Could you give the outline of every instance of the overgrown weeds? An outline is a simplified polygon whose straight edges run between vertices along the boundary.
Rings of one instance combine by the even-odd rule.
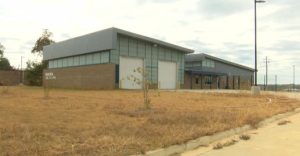
[[[251,139],[251,136],[247,134],[243,134],[238,137],[242,140],[245,140],[246,141]]]
[[[1,89],[2,87],[1,92],[1,94],[9,94],[9,87],[7,86],[2,86]]]
[[[9,94],[17,96],[6,96],[0,93],[0,155],[41,155],[110,155],[115,156],[139,154],[155,149],[184,143],[190,140],[222,131],[243,126],[250,123],[256,124],[261,120],[270,116],[292,110],[299,106],[299,102],[293,99],[289,99],[284,97],[276,97],[271,95],[254,97],[250,95],[244,94],[233,95],[229,94],[220,94],[212,93],[208,94],[175,92],[167,92],[161,91],[159,96],[157,96],[157,91],[149,90],[149,95],[151,99],[151,110],[143,109],[143,95],[141,91],[122,91],[118,90],[110,91],[54,90],[51,93],[51,98],[44,100],[43,88],[17,87],[9,87]],[[267,105],[266,97],[272,98],[272,103]],[[231,145],[232,142],[227,142],[223,146]]]

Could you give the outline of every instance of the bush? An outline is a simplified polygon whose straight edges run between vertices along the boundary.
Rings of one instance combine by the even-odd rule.
[[[43,61],[44,62],[29,62],[31,61],[27,62],[27,71],[26,78],[28,82],[28,85],[35,86],[42,86],[43,82],[43,70],[47,68],[47,62]]]

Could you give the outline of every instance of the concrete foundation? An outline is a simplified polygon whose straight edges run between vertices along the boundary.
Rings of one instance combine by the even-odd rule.
[[[260,87],[258,86],[253,86],[252,85],[251,90],[252,95],[260,95]]]

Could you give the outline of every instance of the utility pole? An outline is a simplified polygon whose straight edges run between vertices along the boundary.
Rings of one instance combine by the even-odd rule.
[[[266,88],[265,86],[266,89],[265,90],[269,89],[268,88],[268,65],[269,61],[268,63],[268,58],[266,55],[265,65],[266,63]]]
[[[266,90],[266,75],[264,75],[264,90]]]
[[[22,85],[24,82],[24,78],[23,65],[23,56],[21,56],[21,81]]]
[[[270,62],[268,59],[268,57],[266,55],[265,62],[266,69],[265,74],[265,90],[268,90],[268,65]]]
[[[275,92],[277,92],[277,75],[275,75]]]
[[[254,0],[254,6],[255,4],[254,8],[255,16],[254,14],[255,20],[255,86],[257,86],[257,19],[256,15],[257,17],[256,12],[256,2],[257,4],[256,0]]]
[[[257,86],[257,71],[258,73],[257,64],[257,10],[256,12],[257,8],[257,3],[265,3],[265,0],[254,0],[254,19],[255,31],[254,29],[255,33],[254,35],[255,39],[255,86]]]
[[[293,91],[295,91],[295,65],[293,65]]]
[[[253,95],[259,95],[260,93],[260,86],[258,86],[257,81],[258,81],[257,74],[258,71],[257,66],[257,3],[263,3],[267,1],[263,0],[254,0],[254,54],[255,66],[254,75],[255,77],[254,86],[251,87],[251,91]]]
[[[21,56],[21,71],[22,69],[23,56]]]

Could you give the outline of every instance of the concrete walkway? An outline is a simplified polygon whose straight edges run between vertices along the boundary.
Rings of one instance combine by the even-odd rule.
[[[192,151],[187,152],[182,154],[182,156],[300,156],[300,114],[297,114],[292,116],[284,119],[292,122],[285,125],[279,126],[277,122],[271,124],[265,127],[254,130],[249,132],[251,139],[247,141],[240,140],[234,145],[229,146],[222,149],[216,150],[212,149],[213,145],[206,147],[202,147]],[[239,138],[236,135],[235,138]]]

